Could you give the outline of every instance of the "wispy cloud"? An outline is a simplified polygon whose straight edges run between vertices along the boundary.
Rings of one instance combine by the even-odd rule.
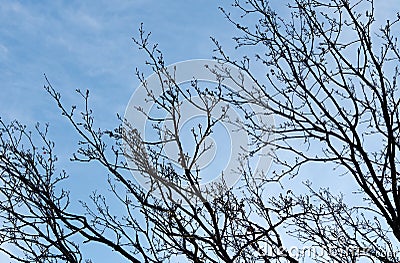
[[[4,45],[0,43],[0,59],[4,60],[5,59],[6,59],[8,52],[8,48]]]

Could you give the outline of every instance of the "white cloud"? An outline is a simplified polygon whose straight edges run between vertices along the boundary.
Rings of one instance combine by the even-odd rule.
[[[9,51],[7,47],[4,45],[0,43],[0,57],[1,59],[5,59],[7,56]]]

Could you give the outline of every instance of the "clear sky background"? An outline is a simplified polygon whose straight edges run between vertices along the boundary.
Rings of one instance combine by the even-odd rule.
[[[77,148],[77,138],[67,121],[63,119],[56,105],[42,87],[45,83],[44,74],[48,77],[55,89],[60,92],[65,105],[81,104],[79,97],[74,89],[90,89],[91,95],[90,101],[95,113],[97,125],[103,128],[113,128],[117,123],[116,113],[123,114],[130,97],[135,89],[140,84],[135,75],[135,67],[147,74],[152,72],[143,64],[147,58],[143,52],[138,50],[131,38],[138,36],[138,28],[142,22],[146,30],[152,32],[152,41],[158,42],[168,64],[191,59],[210,59],[214,46],[209,37],[214,35],[223,43],[233,44],[231,38],[234,34],[235,28],[225,20],[218,7],[222,5],[222,1],[201,0],[191,1],[184,0],[162,1],[157,0],[111,1],[102,0],[96,1],[0,1],[0,116],[6,122],[16,119],[25,124],[32,130],[37,122],[50,124],[50,138],[56,142],[56,152],[59,158],[59,169],[65,168],[70,175],[71,182],[75,182],[71,194],[73,200],[85,199],[93,190],[105,187],[105,172],[94,165],[71,164],[68,159]],[[114,258],[111,251],[94,246],[86,245],[87,256],[95,262],[106,262],[121,261],[119,257]]]
[[[163,0],[68,1],[52,0],[42,1],[23,1],[1,0],[0,8],[0,117],[7,122],[16,119],[34,129],[35,122],[50,123],[50,136],[56,143],[56,151],[60,159],[60,166],[67,165],[67,161],[76,147],[76,138],[67,122],[62,118],[55,104],[43,89],[45,73],[55,88],[61,93],[66,105],[78,104],[79,97],[74,91],[78,88],[82,90],[91,89],[91,100],[98,126],[105,128],[112,128],[117,124],[116,113],[123,114],[130,97],[139,83],[134,74],[136,66],[146,74],[151,72],[143,65],[146,57],[133,43],[131,36],[138,36],[139,23],[144,22],[144,28],[153,34],[152,40],[159,43],[168,64],[191,59],[207,59],[212,57],[214,46],[209,37],[215,37],[230,51],[235,44],[231,39],[237,32],[217,8],[221,6],[228,6],[233,1],[191,0]],[[90,166],[86,167],[68,163],[67,170],[74,180],[80,179],[80,186],[71,192],[76,200],[87,196],[92,190],[104,186],[94,176],[102,171]],[[385,17],[399,4],[399,0],[380,1],[376,14],[380,17]],[[97,248],[91,250],[90,257],[96,262],[111,262],[111,254]],[[273,3],[279,8],[280,0]]]

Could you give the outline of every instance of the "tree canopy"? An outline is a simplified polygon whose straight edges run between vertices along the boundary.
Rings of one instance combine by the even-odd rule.
[[[238,31],[235,43],[243,57],[231,57],[218,42],[218,35],[212,39],[215,45],[214,60],[221,66],[207,68],[215,77],[216,82],[204,89],[196,78],[187,87],[175,80],[178,73],[165,65],[163,54],[142,26],[133,41],[148,57],[146,64],[158,78],[162,93],[156,97],[142,72],[136,71],[147,101],[169,118],[137,108],[137,114],[143,114],[156,133],[157,139],[149,142],[132,122],[119,115],[120,125],[113,130],[97,127],[89,102],[89,91],[77,90],[83,101],[76,106],[65,106],[60,95],[47,78],[45,89],[81,139],[70,161],[99,164],[106,172],[98,179],[108,181],[110,196],[100,190],[90,195],[90,201],[80,202],[86,213],[78,214],[72,211],[68,190],[61,187],[68,178],[67,172],[57,173],[54,146],[47,133],[48,127],[37,125],[34,133],[19,122],[6,123],[0,119],[0,215],[2,222],[0,229],[0,250],[19,262],[91,262],[81,254],[85,243],[92,242],[114,251],[130,262],[174,262],[178,256],[190,262],[299,262],[304,259],[319,262],[399,262],[400,222],[399,152],[400,120],[398,107],[400,102],[398,87],[400,54],[397,44],[400,14],[392,20],[382,21],[376,17],[375,3],[371,0],[348,1],[293,0],[288,3],[289,14],[280,15],[264,0],[235,0],[232,7],[235,12],[221,8],[222,14]],[[211,149],[207,140],[221,121],[226,121],[249,136],[250,151],[244,150],[235,170],[242,177],[235,187],[229,187],[223,180],[204,190],[198,160]],[[304,175],[304,167],[325,167],[333,172],[320,171],[320,177],[328,183],[346,176],[356,184],[353,202],[327,188],[315,189],[311,180],[304,180],[305,192],[287,185],[288,179]],[[191,137],[195,143],[194,149],[188,151],[179,129],[184,112],[183,101],[191,104],[207,117],[205,123],[192,128]],[[269,171],[255,171],[251,165],[252,159],[266,148],[274,163]],[[227,105],[240,111],[245,118],[240,121],[229,119],[228,109],[219,105]],[[141,174],[148,179],[148,187],[144,188],[133,179],[132,172]],[[165,144],[173,144],[177,150],[176,156],[164,155]],[[271,196],[271,185],[281,185],[281,192]],[[294,251],[287,246],[293,239],[301,246]],[[274,124],[261,121],[272,117],[276,120]],[[226,82],[234,83],[239,89],[230,89]],[[121,207],[118,215],[109,204]],[[10,251],[9,246],[21,252],[16,254]],[[212,191],[212,199],[206,191]]]

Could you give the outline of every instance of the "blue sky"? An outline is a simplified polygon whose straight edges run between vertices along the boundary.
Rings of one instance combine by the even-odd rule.
[[[7,122],[16,118],[33,129],[36,122],[50,123],[50,137],[56,141],[56,150],[63,166],[76,147],[76,138],[68,124],[61,116],[56,106],[43,89],[45,73],[55,88],[61,93],[66,105],[76,104],[79,98],[74,91],[78,89],[91,89],[91,100],[98,126],[112,128],[117,123],[116,113],[123,114],[130,97],[139,83],[134,74],[136,66],[147,74],[151,72],[143,65],[146,57],[133,43],[131,36],[137,36],[140,23],[144,23],[145,30],[152,31],[152,40],[159,43],[168,64],[191,59],[207,59],[212,57],[213,45],[209,37],[214,36],[230,51],[234,44],[231,38],[236,32],[235,28],[225,20],[217,6],[228,6],[231,1],[193,0],[177,0],[163,1],[159,0],[71,1],[22,1],[2,0],[0,6],[0,117]],[[67,164],[72,179],[79,179],[83,187],[73,189],[74,199],[84,198],[93,190],[104,185],[92,176],[101,171],[89,165],[86,169],[76,164]],[[378,16],[386,16],[398,0],[382,1],[377,9]],[[110,255],[93,247],[96,251],[91,258],[96,262],[110,262]],[[342,185],[338,179],[333,184]]]
[[[46,74],[56,90],[60,92],[66,105],[80,104],[79,98],[74,89],[91,89],[91,102],[98,125],[105,128],[112,128],[117,124],[116,113],[123,114],[130,97],[139,83],[134,74],[136,66],[146,74],[151,73],[144,65],[146,57],[134,44],[131,38],[137,36],[140,23],[144,24],[145,29],[152,32],[152,41],[160,43],[160,48],[164,51],[167,64],[190,59],[211,58],[213,46],[209,36],[215,36],[223,43],[230,43],[235,30],[224,18],[218,8],[223,1],[200,0],[196,1],[176,0],[172,1],[144,0],[126,1],[122,0],[110,1],[6,1],[0,3],[0,81],[1,85],[0,102],[0,117],[7,122],[16,119],[34,129],[35,122],[50,123],[50,136],[56,143],[56,152],[60,160],[60,168],[66,168],[71,177],[71,181],[80,184],[71,190],[72,200],[85,199],[95,188],[105,188],[104,182],[95,177],[105,172],[92,165],[69,164],[68,159],[76,148],[77,139],[68,123],[62,118],[56,106],[43,89],[45,83],[44,74]],[[112,254],[96,246],[87,245],[88,256],[96,262],[112,262]]]
[[[0,110],[4,118],[12,119],[17,118],[26,122],[36,122],[39,115],[44,122],[52,118],[52,111],[42,87],[44,83],[43,72],[47,75],[57,90],[61,91],[65,97],[74,96],[73,92],[76,88],[91,89],[96,104],[108,106],[110,115],[123,111],[129,97],[135,87],[139,84],[134,75],[135,66],[143,69],[145,57],[134,45],[130,37],[137,36],[137,29],[142,21],[145,28],[153,32],[153,41],[160,43],[161,49],[165,50],[167,63],[196,58],[211,58],[213,45],[208,37],[217,35],[219,39],[226,40],[232,35],[232,28],[225,20],[217,8],[219,4],[215,1],[138,1],[3,1],[0,10],[1,27],[0,32],[0,63],[2,90]]]

